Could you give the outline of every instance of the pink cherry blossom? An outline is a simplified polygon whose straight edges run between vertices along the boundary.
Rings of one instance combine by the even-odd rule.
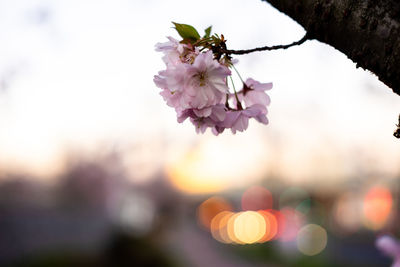
[[[200,53],[198,48],[193,46],[189,44],[182,44],[172,37],[167,37],[170,41],[163,43],[156,43],[156,51],[164,53],[163,62],[168,66],[175,66],[181,63],[187,63],[191,64],[199,53]]]
[[[231,128],[232,133],[234,134],[238,131],[242,132],[248,128],[248,122],[250,118],[254,118],[261,123],[268,124],[268,119],[266,118],[267,110],[263,105],[256,104],[242,110],[232,110],[228,111],[225,119],[222,125],[226,128]]]
[[[272,83],[261,83],[249,77],[243,85],[243,89],[237,94],[239,100],[244,102],[246,106],[247,107],[251,106],[255,104],[260,104],[266,106],[270,105],[270,98],[265,92],[266,90],[270,90],[272,87]],[[234,98],[234,95],[230,95],[234,102],[234,105],[236,105],[236,98]]]
[[[230,75],[230,70],[213,58],[213,53],[210,51],[198,55],[194,60],[193,64],[181,63],[175,65],[171,64],[167,65],[167,69],[158,73],[154,78],[155,84],[163,90],[161,94],[167,102],[168,105],[179,110],[192,108],[197,109],[201,109],[219,104],[224,101],[224,99],[229,90],[225,82],[227,76]]]
[[[391,236],[387,235],[384,235],[377,238],[376,243],[376,247],[388,256],[392,257],[394,261],[392,264],[392,267],[400,267],[400,243],[398,240]]]
[[[229,67],[236,61],[231,58],[217,56],[218,60],[214,57],[213,51],[206,48],[203,52],[193,43],[181,43],[172,37],[168,37],[168,42],[156,44],[156,51],[164,53],[163,60],[167,67],[154,76],[154,82],[161,90],[160,94],[169,106],[174,108],[177,114],[177,118],[180,123],[189,118],[198,133],[204,133],[209,127],[216,136],[228,128],[234,134],[238,131],[242,132],[248,128],[249,119],[253,118],[262,124],[269,124],[266,116],[268,112],[267,107],[271,101],[265,91],[272,88],[272,83],[261,83],[250,78],[243,83],[243,89],[234,94],[230,92],[227,83],[227,79],[231,74]],[[233,104],[233,109],[229,104]]]
[[[194,63],[188,66],[187,75],[186,93],[191,96],[191,99],[189,105],[194,108],[201,109],[213,105],[219,104],[229,91],[229,89],[226,84],[226,77],[231,74],[230,70],[224,65],[220,64],[217,60],[213,59],[213,55],[211,51],[200,54],[196,57]]]
[[[168,106],[175,108],[177,111],[182,109],[187,108],[187,104],[184,103],[189,101],[189,97],[184,94],[185,89],[184,85],[187,78],[186,71],[186,64],[177,64],[179,65],[167,67],[167,69],[159,72],[158,75],[154,75],[154,81],[157,86],[163,90],[160,93],[166,102]]]
[[[224,127],[219,126],[224,120],[226,116],[226,107],[222,104],[218,104],[213,106],[201,109],[187,109],[182,111],[178,116],[178,122],[182,122],[188,118],[190,118],[190,120],[195,127],[197,133],[204,133],[207,128],[211,128],[213,133],[216,135],[223,132]]]
[[[166,65],[175,65],[181,62],[180,57],[180,56],[184,51],[184,45],[179,43],[180,42],[172,37],[166,37],[170,40],[169,41],[164,43],[157,43],[156,46],[156,51],[161,52],[165,53],[164,54],[163,60]]]
[[[245,83],[245,84],[247,88],[248,89],[243,91],[243,99],[247,107],[256,104],[260,104],[266,106],[270,105],[270,100],[269,96],[265,93],[266,90],[270,90],[272,87],[272,83],[261,83],[251,78],[248,78]]]

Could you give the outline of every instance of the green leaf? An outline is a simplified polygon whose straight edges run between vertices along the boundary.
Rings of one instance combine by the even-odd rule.
[[[210,37],[212,26],[209,26],[209,27],[205,29],[205,34],[203,38],[206,38]]]
[[[175,26],[175,28],[180,36],[185,40],[193,41],[194,42],[200,39],[200,36],[196,29],[192,26],[185,24],[183,24],[172,22]]]

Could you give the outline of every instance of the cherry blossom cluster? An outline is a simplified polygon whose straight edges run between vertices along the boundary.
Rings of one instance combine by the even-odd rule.
[[[169,106],[174,108],[177,114],[177,121],[181,123],[189,118],[198,133],[204,133],[208,127],[216,136],[228,128],[233,132],[247,130],[249,119],[253,118],[262,124],[268,124],[267,113],[267,107],[271,101],[265,91],[272,88],[272,83],[262,83],[250,78],[242,82],[242,89],[237,91],[233,88],[232,92],[228,86],[228,79],[232,80],[230,68],[234,68],[232,59],[226,49],[224,37],[216,35],[210,36],[211,26],[205,30],[206,34],[202,38],[192,26],[174,23],[177,31],[183,39],[180,41],[168,36],[168,42],[156,44],[156,50],[164,54],[163,58],[166,68],[153,77],[157,87],[161,88],[161,95]]]

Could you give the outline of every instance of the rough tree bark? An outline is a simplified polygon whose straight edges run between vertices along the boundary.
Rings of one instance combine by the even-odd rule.
[[[261,0],[268,2],[277,9],[291,17],[305,28],[309,39],[315,39],[330,45],[342,52],[360,67],[370,70],[377,75],[380,80],[392,89],[394,93],[400,95],[400,0]]]

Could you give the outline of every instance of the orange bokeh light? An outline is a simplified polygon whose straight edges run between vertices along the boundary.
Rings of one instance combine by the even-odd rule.
[[[223,243],[233,243],[234,241],[230,238],[229,233],[229,228],[228,230],[229,224],[228,226],[230,219],[237,213],[232,212],[228,214],[221,218],[220,222],[220,226],[219,235]]]
[[[392,208],[393,204],[393,200],[391,192],[385,187],[381,186],[375,186],[369,189],[364,198],[363,207],[364,223],[367,228],[374,230],[379,230],[385,225],[388,220],[391,213]]]
[[[244,244],[244,242],[243,242],[236,237],[235,230],[235,222],[236,218],[242,214],[244,212],[238,212],[229,218],[227,225],[227,232],[228,236],[232,243],[240,244]]]
[[[284,214],[277,210],[271,209],[268,210],[268,212],[275,216],[277,223],[277,232],[273,238],[274,240],[280,238],[284,232],[286,227],[286,219],[284,215]]]
[[[272,212],[265,210],[261,210],[257,212],[263,216],[266,223],[266,231],[264,235],[259,241],[261,243],[263,243],[273,239],[277,234],[278,232],[278,221],[276,217]]]
[[[231,204],[221,197],[211,197],[203,202],[198,208],[197,211],[198,219],[199,223],[207,229],[210,229],[213,218],[218,214],[223,211],[229,211],[233,210]]]
[[[230,243],[230,241],[227,237],[227,228],[226,230],[228,220],[234,213],[230,211],[223,211],[219,213],[212,219],[210,228],[213,238],[222,243]]]

